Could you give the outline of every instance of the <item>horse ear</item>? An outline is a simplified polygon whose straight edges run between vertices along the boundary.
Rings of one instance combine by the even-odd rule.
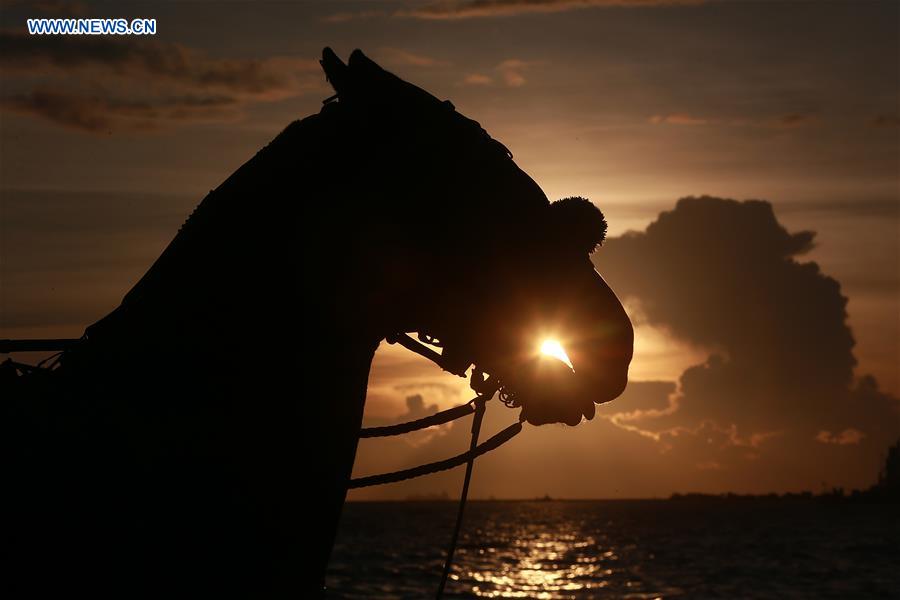
[[[374,61],[369,58],[359,49],[355,49],[351,54],[348,60],[348,71],[354,82],[355,89],[365,93],[370,101],[395,96],[400,88],[406,83],[398,77],[384,69]]]
[[[379,65],[369,58],[359,49],[355,49],[352,53],[348,61],[348,66],[353,69],[364,70],[373,73],[383,72],[383,69]]]
[[[341,100],[379,108],[390,107],[401,108],[406,111],[411,110],[446,110],[445,104],[427,92],[387,71],[368,57],[359,49],[354,50],[346,64],[327,46],[320,62],[328,80]]]
[[[607,228],[607,224],[602,211],[586,198],[578,197],[570,197],[553,202],[550,206],[552,232],[556,242],[563,247],[568,247],[580,253],[591,254],[605,239]]]
[[[330,82],[336,93],[340,94],[346,91],[347,83],[347,74],[348,68],[335,53],[330,47],[324,47],[320,63],[325,73],[327,80]]]

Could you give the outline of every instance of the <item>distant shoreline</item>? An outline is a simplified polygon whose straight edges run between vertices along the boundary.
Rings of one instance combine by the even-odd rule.
[[[829,493],[815,494],[808,492],[777,494],[705,494],[699,493],[677,494],[664,498],[656,497],[632,498],[469,498],[468,503],[494,503],[515,502],[520,503],[531,502],[535,503],[546,502],[575,503],[583,502],[604,503],[649,503],[696,504],[707,503],[711,504],[732,503],[795,503],[810,502],[825,503],[829,502],[850,503],[854,502],[900,504],[900,495],[854,491],[849,494]],[[459,499],[451,497],[412,497],[389,499],[347,499],[346,503],[353,504],[400,503],[457,503]]]
[[[469,502],[657,502],[688,504],[755,503],[759,504],[810,502],[886,504],[900,504],[900,439],[888,449],[884,464],[876,483],[865,490],[854,490],[847,492],[841,487],[835,487],[817,494],[810,491],[760,494],[739,494],[731,492],[717,494],[701,493],[674,493],[666,498],[653,497],[645,498],[552,498],[548,495],[535,498],[470,498]],[[349,503],[406,502],[414,503],[431,502],[458,502],[457,498],[444,491],[438,493],[429,493],[409,496],[403,499],[359,500],[347,499]]]

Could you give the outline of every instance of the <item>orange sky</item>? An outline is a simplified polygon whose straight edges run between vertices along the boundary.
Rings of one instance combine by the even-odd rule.
[[[330,92],[315,62],[324,44],[345,56],[356,46],[393,71],[454,104],[505,144],[551,199],[575,194],[589,197],[607,214],[611,238],[642,230],[685,195],[766,199],[787,231],[817,231],[815,248],[794,260],[812,261],[841,284],[854,337],[857,375],[873,374],[884,392],[900,395],[900,210],[898,206],[900,150],[898,6],[895,2],[543,2],[530,5],[507,0],[485,5],[464,0],[446,3],[416,2],[193,3],[178,7],[153,2],[121,3],[79,2],[55,9],[92,16],[157,17],[156,38],[34,39],[23,35],[25,16],[40,16],[38,3],[4,2],[0,14],[0,337],[74,336],[113,308],[171,238],[197,201],[292,120],[315,112]],[[676,420],[665,427],[683,432],[675,439],[615,417],[631,410],[666,409],[683,373],[721,349],[672,332],[668,321],[641,318],[641,297],[624,298],[638,326],[632,380],[670,382],[635,386],[594,421],[573,430],[558,427],[534,428],[477,467],[473,496],[645,496],[692,490],[764,491],[821,487],[821,482],[861,487],[875,478],[880,451],[873,432],[857,443],[795,442],[787,432],[745,440],[739,423],[722,421],[704,429]],[[375,357],[366,414],[368,422],[389,422],[435,405],[441,409],[469,398],[465,382],[390,347]],[[465,425],[404,440],[363,443],[355,472],[369,473],[463,450]],[[355,497],[393,497],[456,488],[456,472],[410,484],[364,492]],[[488,422],[497,427],[513,419],[513,413],[497,407]],[[765,431],[792,431],[787,421]]]

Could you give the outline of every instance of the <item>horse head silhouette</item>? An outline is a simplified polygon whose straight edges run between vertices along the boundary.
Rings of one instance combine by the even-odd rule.
[[[328,48],[321,63],[336,93],[317,114],[293,123],[202,201],[166,250],[111,314],[88,328],[83,339],[61,356],[52,381],[18,394],[36,415],[55,411],[54,427],[19,426],[13,437],[23,451],[17,489],[25,529],[16,537],[21,565],[51,565],[68,573],[67,587],[106,585],[115,591],[190,590],[266,593],[320,589],[356,452],[370,364],[379,342],[403,332],[416,332],[442,345],[441,366],[460,375],[473,365],[497,380],[531,424],[575,423],[594,416],[594,404],[614,399],[625,387],[633,340],[632,327],[619,301],[593,267],[588,255],[606,234],[604,217],[589,201],[575,197],[551,203],[535,182],[515,165],[508,150],[455,108],[389,73],[355,50],[346,65]],[[548,336],[560,341],[572,365],[538,359],[539,343]],[[33,540],[36,529],[56,539],[52,549]],[[88,547],[77,541],[87,538],[107,541]]]
[[[452,106],[389,74],[357,50],[346,66],[327,48],[322,63],[339,99],[335,110],[345,110],[347,120],[365,123],[374,141],[366,142],[374,154],[387,154],[389,162],[402,161],[403,178],[390,186],[389,199],[370,192],[364,224],[378,223],[377,239],[366,241],[367,255],[387,255],[381,261],[394,273],[384,273],[384,280],[402,278],[387,304],[379,307],[383,331],[424,331],[443,342],[443,367],[462,374],[472,363],[492,374],[521,397],[526,419],[535,424],[562,422],[573,425],[594,414],[593,404],[612,400],[624,390],[633,347],[632,327],[619,301],[594,268],[588,256],[603,240],[607,226],[601,212],[584,198],[568,198],[551,204],[536,184],[513,163],[507,149],[489,137],[479,124],[460,115]],[[555,386],[539,385],[533,367],[541,339],[559,338],[571,360],[575,375],[561,390],[562,378],[554,377]],[[395,270],[400,263],[408,270]],[[383,216],[368,213],[373,208]]]

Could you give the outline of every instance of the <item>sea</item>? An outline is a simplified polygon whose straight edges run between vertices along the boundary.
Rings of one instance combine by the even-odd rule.
[[[464,524],[445,598],[625,599],[692,598],[900,598],[900,505],[814,499],[800,500],[693,499],[578,501],[471,501],[466,507]],[[438,586],[444,558],[455,521],[457,506],[454,502],[426,501],[418,502],[347,502],[327,576],[328,598],[369,599],[433,598]]]

